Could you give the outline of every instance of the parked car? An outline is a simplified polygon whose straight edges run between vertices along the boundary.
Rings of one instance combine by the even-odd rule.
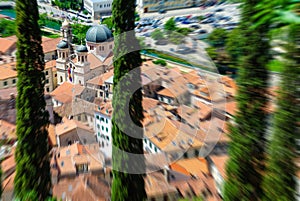
[[[194,24],[190,25],[190,28],[196,29],[200,29],[201,27],[201,26],[197,24]]]
[[[160,9],[158,13],[162,14],[166,13],[166,10],[162,9]]]
[[[225,10],[221,8],[220,8],[219,8],[214,11],[216,12],[221,12]]]
[[[188,19],[181,22],[183,24],[191,24],[191,23]]]

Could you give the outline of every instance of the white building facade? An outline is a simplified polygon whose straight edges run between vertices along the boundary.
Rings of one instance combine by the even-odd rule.
[[[98,20],[102,17],[105,16],[111,15],[112,9],[112,0],[84,0],[84,8],[92,15],[93,19]]]

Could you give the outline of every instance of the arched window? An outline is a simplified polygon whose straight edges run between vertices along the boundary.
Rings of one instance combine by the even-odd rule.
[[[63,82],[63,78],[64,77],[60,76],[60,82]]]
[[[63,51],[63,58],[65,58],[65,53]]]

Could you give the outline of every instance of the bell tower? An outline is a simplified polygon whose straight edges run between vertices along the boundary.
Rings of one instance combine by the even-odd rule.
[[[74,50],[72,44],[72,29],[70,24],[66,18],[62,24],[61,29],[61,35],[64,41],[66,41],[68,44],[68,46],[70,50],[70,52],[71,56],[74,52]]]

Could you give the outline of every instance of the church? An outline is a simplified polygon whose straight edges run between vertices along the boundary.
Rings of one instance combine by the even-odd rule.
[[[66,20],[62,23],[61,32],[62,39],[57,45],[57,54],[58,56],[56,60],[57,78],[58,86],[65,82],[69,82],[75,84],[79,84],[85,86],[87,81],[112,69],[113,67],[113,61],[112,63],[113,53],[114,41],[112,33],[105,25],[97,25],[90,27],[86,34],[86,38],[85,39],[86,45],[78,45],[72,44],[72,29],[70,23]]]

